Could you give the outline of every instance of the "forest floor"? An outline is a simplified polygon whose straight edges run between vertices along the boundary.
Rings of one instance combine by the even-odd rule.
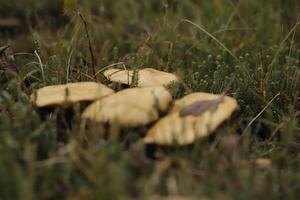
[[[204,1],[188,0],[142,1],[126,0],[112,1],[108,0],[84,1],[65,0],[63,6],[60,0],[30,1],[25,4],[20,0],[4,1],[0,8],[2,22],[14,15],[18,22],[16,27],[0,27],[0,47],[10,46],[0,55],[0,199],[198,199],[299,199],[300,192],[300,6],[297,0],[282,1],[278,0],[260,1],[218,0]],[[179,98],[192,92],[225,93],[237,99],[239,108],[232,118],[218,129],[211,138],[198,140],[195,144],[182,147],[155,147],[142,144],[140,140],[148,128],[142,128],[121,130],[117,128],[99,125],[83,130],[80,126],[80,112],[77,105],[67,110],[60,108],[50,111],[40,111],[29,99],[29,95],[43,86],[83,81],[94,81],[93,65],[96,71],[115,63],[121,63],[129,69],[149,67],[174,73],[181,79],[183,87],[175,89],[175,97]],[[116,87],[98,73],[97,81]],[[121,136],[106,138],[106,130]]]

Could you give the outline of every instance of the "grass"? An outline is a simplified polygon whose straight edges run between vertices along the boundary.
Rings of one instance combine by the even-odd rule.
[[[0,12],[3,17],[12,16],[19,17],[23,25],[22,32],[11,36],[1,36],[0,46],[10,45],[10,50],[16,53],[17,72],[7,63],[0,70],[0,199],[158,199],[163,196],[178,195],[200,199],[298,199],[300,195],[300,105],[299,101],[300,75],[300,44],[299,17],[300,6],[297,0],[242,1],[226,0],[199,1],[193,0],[144,1],[124,0],[115,1],[103,0],[70,2],[63,15],[63,4],[59,1],[28,1],[25,6],[21,0],[10,0],[1,5]],[[193,91],[221,93],[229,87],[227,94],[238,99],[240,107],[233,119],[221,126],[212,138],[201,140],[190,146],[168,148],[144,146],[138,138],[146,132],[146,128],[120,130],[117,125],[108,126],[92,125],[85,129],[80,126],[80,113],[83,105],[76,105],[68,110],[59,109],[40,111],[30,102],[28,96],[38,88],[48,85],[93,80],[95,72],[119,62],[131,69],[151,67],[176,73],[182,80],[183,87],[172,89],[175,96],[180,97]],[[254,161],[264,157],[273,161],[269,167],[259,167]],[[120,86],[108,82],[97,72],[97,80],[115,88]]]

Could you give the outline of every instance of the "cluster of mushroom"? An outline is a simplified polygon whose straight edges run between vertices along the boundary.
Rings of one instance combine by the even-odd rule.
[[[171,93],[165,88],[170,84],[179,81],[176,75],[150,68],[145,68],[136,71],[132,70],[109,69],[104,72],[104,76],[112,82],[116,82],[131,85],[135,83],[136,88],[129,88],[116,92],[101,83],[91,82],[82,82],[59,85],[48,86],[37,90],[31,97],[32,101],[39,107],[56,106],[68,106],[78,102],[93,102],[82,112],[82,119],[100,123],[110,123],[116,120],[121,127],[137,127],[145,125],[158,120],[148,132],[143,139],[146,144],[150,143],[162,145],[185,145],[193,143],[195,140],[210,135],[223,122],[228,119],[237,107],[236,100],[228,96],[197,92],[190,94],[174,102]],[[159,113],[167,110],[172,103],[174,104],[170,112],[166,116],[159,120]]]

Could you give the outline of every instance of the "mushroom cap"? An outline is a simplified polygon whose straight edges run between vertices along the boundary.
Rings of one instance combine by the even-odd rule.
[[[259,158],[255,160],[254,163],[257,167],[262,168],[267,168],[271,166],[272,162],[270,159],[264,158]]]
[[[114,91],[102,84],[94,82],[80,82],[76,83],[70,83],[62,85],[54,85],[48,86],[38,89],[35,93],[31,95],[31,100],[36,103],[37,107],[54,106],[67,106],[73,103],[84,101],[93,101],[114,93]]]
[[[173,82],[178,82],[178,79],[176,75],[151,68],[143,68],[145,69],[136,70],[137,82],[137,86],[140,87],[162,86],[166,86],[172,83]],[[104,75],[108,80],[125,84],[130,85],[132,84],[132,80],[135,72],[134,70],[127,70],[113,69],[109,69],[105,71],[104,70]]]
[[[228,119],[237,107],[237,103],[235,99],[227,96],[216,95],[207,93],[194,93],[184,97],[181,99],[176,101],[174,106],[169,115],[168,115],[157,122],[148,132],[144,138],[144,143],[155,143],[161,145],[187,145],[193,143],[196,139],[208,136],[210,134],[223,122]],[[191,105],[196,102],[207,101],[212,100],[218,100],[222,98],[218,105],[215,109],[207,109],[197,116],[192,115],[180,116],[180,111],[187,106]]]
[[[89,106],[85,110],[82,115],[82,118],[91,120],[91,121],[103,123],[111,122],[115,120],[119,123],[120,126],[127,127],[135,127],[144,125],[148,123],[156,120],[159,116],[159,111],[165,111],[172,100],[171,94],[164,87],[160,86],[158,87],[134,88],[126,89],[104,98],[93,103]]]
[[[176,195],[162,196],[155,195],[151,196],[148,196],[150,197],[146,199],[151,200],[208,200],[208,198],[204,197],[200,197],[184,196]]]

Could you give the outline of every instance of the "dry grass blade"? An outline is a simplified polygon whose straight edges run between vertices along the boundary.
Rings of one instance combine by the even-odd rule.
[[[270,65],[269,66],[269,71],[272,72],[273,67],[285,43],[290,37],[300,24],[300,21],[297,21],[296,23],[288,33],[282,41],[279,46],[272,60]]]
[[[271,104],[279,95],[280,97],[280,93],[277,93],[268,103],[254,118],[250,121],[244,130],[242,136],[241,134],[241,139],[243,136],[246,132],[251,126],[262,114]]]
[[[41,70],[42,77],[44,85],[46,85],[46,81],[44,69],[44,66],[40,57],[37,51],[35,49],[34,53],[38,59],[40,68]]]
[[[238,60],[236,56],[220,41],[214,36],[202,27],[195,23],[187,19],[183,19],[182,22],[186,22],[190,24],[191,24],[196,27],[207,35],[211,38],[216,42],[223,48],[234,58],[237,60]]]
[[[94,55],[92,46],[90,37],[87,26],[87,22],[85,20],[83,16],[79,11],[78,14],[80,17],[84,25],[85,33],[86,31],[86,36],[88,40],[89,49],[91,57],[92,65],[93,75],[95,80],[97,80],[96,73],[96,64],[97,66],[96,61]]]

